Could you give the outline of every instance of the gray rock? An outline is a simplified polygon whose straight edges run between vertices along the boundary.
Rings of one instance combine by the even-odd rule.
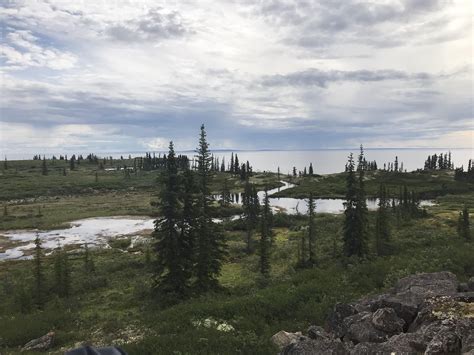
[[[374,312],[381,308],[392,308],[396,312],[397,316],[404,320],[406,328],[416,317],[418,310],[418,303],[413,301],[412,296],[405,294],[401,296],[397,294],[398,295],[392,295],[382,298],[373,304],[372,311]]]
[[[48,350],[52,347],[54,343],[55,333],[53,332],[49,332],[49,333],[39,338],[31,340],[26,344],[25,344],[21,350],[22,352],[25,351],[44,351]]]
[[[333,338],[333,336],[326,332],[322,327],[314,325],[313,325],[308,328],[307,333],[309,338],[314,340],[323,339],[328,339]]]
[[[290,344],[298,341],[302,338],[302,334],[301,332],[293,333],[287,332],[282,330],[275,334],[271,337],[271,340],[280,350],[284,348]]]
[[[458,354],[461,350],[461,341],[457,334],[452,326],[443,326],[436,334],[429,343],[425,352],[425,354]]]
[[[345,338],[356,343],[368,342],[379,343],[386,341],[388,339],[388,335],[384,332],[377,329],[373,326],[372,321],[373,314],[370,312],[362,312],[344,319],[347,331]]]
[[[426,298],[434,296],[444,296],[457,294],[459,283],[455,275],[450,272],[438,272],[436,273],[422,273],[413,275],[400,279],[396,284],[394,288],[394,293],[398,295],[404,295],[405,299],[411,298],[411,302],[419,304]]]
[[[356,309],[351,305],[338,303],[340,304],[336,304],[333,310],[329,315],[326,322],[326,329],[331,332],[334,333],[335,337],[340,338],[344,336],[347,332],[347,328],[344,323],[344,319],[357,313]]]
[[[458,289],[459,292],[469,292],[469,288],[467,283],[460,283]]]
[[[290,344],[281,351],[280,355],[310,355],[319,354],[340,355],[344,355],[349,354],[349,351],[339,339],[325,339],[321,338],[317,340],[307,339]]]
[[[375,328],[390,335],[398,334],[402,332],[405,324],[405,321],[397,316],[396,312],[391,308],[379,308],[372,316],[372,323]]]

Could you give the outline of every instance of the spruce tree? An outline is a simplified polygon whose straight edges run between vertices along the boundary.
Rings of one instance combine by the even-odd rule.
[[[228,185],[228,181],[227,177],[224,181],[222,189],[220,201],[219,201],[221,206],[223,207],[227,207],[230,205],[231,201],[231,196],[230,191]]]
[[[471,241],[470,225],[469,216],[469,212],[467,206],[465,205],[462,211],[459,215],[458,224],[458,233],[460,237],[467,241]]]
[[[255,186],[247,180],[246,182],[245,189],[242,202],[243,206],[243,216],[245,221],[247,234],[246,239],[246,250],[249,255],[253,249],[252,242],[252,236],[253,232],[256,227],[258,220],[258,215],[260,207],[258,195]]]
[[[316,243],[316,239],[315,216],[315,209],[316,207],[313,195],[314,194],[310,193],[307,204],[308,210],[308,254],[309,252],[308,262],[311,266],[316,264],[316,255],[315,251]]]
[[[95,266],[91,255],[89,250],[88,243],[85,243],[84,250],[84,269],[86,276],[90,276],[91,274],[95,273]]]
[[[218,283],[217,277],[219,276],[226,253],[225,246],[224,235],[220,226],[213,222],[211,214],[211,208],[212,198],[209,187],[211,177],[210,164],[211,164],[209,146],[204,125],[202,124],[200,134],[199,145],[196,151],[197,155],[198,191],[197,216],[196,221],[197,245],[196,284],[198,291],[204,292],[217,287]]]
[[[271,268],[270,259],[270,253],[272,233],[271,228],[271,208],[269,202],[268,193],[266,189],[265,191],[264,199],[262,209],[260,238],[259,247],[259,265],[260,273],[267,279],[270,275]]]
[[[184,274],[182,265],[184,261],[180,252],[180,204],[179,200],[180,192],[180,186],[176,161],[173,143],[170,141],[166,168],[163,172],[161,177],[163,186],[160,190],[160,209],[159,218],[155,220],[155,229],[152,236],[155,240],[155,249],[157,256],[157,261],[155,267],[155,274],[156,288],[159,292],[177,297],[183,297],[186,291],[188,280]]]
[[[364,153],[362,145],[360,147],[360,152],[358,160],[358,186],[357,191],[356,217],[357,243],[357,255],[360,257],[364,257],[368,252],[367,240],[368,236],[368,211],[365,190],[365,184],[364,179],[365,175],[364,168]]]
[[[313,176],[314,174],[313,166],[312,163],[310,163],[308,172],[310,176]]]
[[[41,309],[44,304],[44,278],[42,262],[43,256],[43,250],[40,238],[38,233],[35,238],[34,259],[34,283],[35,281],[34,287],[35,303],[37,307]]]
[[[42,175],[48,175],[48,170],[45,157],[43,157],[42,164]]]
[[[346,166],[347,173],[346,180],[346,198],[344,216],[344,223],[343,227],[344,233],[343,237],[344,247],[344,254],[349,257],[353,256],[364,257],[367,253],[367,226],[368,222],[367,217],[368,211],[366,203],[364,186],[363,153],[363,149],[361,145],[361,151],[359,155],[357,173],[356,177],[354,160],[351,152],[348,162]]]
[[[391,247],[390,244],[389,212],[389,202],[387,198],[387,193],[386,189],[384,185],[380,185],[379,192],[379,200],[377,213],[376,218],[375,233],[376,249],[377,255],[382,256],[389,255]]]

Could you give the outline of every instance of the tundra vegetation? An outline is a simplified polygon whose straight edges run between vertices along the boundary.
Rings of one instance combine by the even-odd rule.
[[[237,154],[233,154],[229,163],[212,156],[205,128],[201,127],[195,160],[177,154],[172,142],[166,154],[115,159],[96,155],[47,158],[39,154],[33,160],[11,161],[5,159],[0,177],[0,200],[3,205],[0,230],[60,228],[70,221],[88,217],[129,215],[150,216],[156,219],[154,230],[146,234],[144,243],[134,244],[126,236],[111,240],[108,248],[97,248],[86,245],[57,246],[50,254],[37,238],[32,260],[7,260],[0,262],[0,353],[14,353],[30,340],[54,331],[56,335],[52,353],[58,353],[83,343],[98,345],[120,345],[131,354],[185,353],[276,353],[270,337],[280,330],[295,331],[313,324],[323,324],[330,309],[338,302],[347,302],[388,288],[401,277],[417,272],[451,271],[463,282],[474,274],[474,249],[469,212],[474,208],[474,184],[470,162],[466,169],[456,168],[448,155],[430,157],[425,166],[414,172],[405,172],[397,160],[383,168],[365,160],[362,147],[356,158],[351,155],[343,172],[324,176],[316,174],[312,164],[304,171],[290,176],[253,171],[251,162],[240,162]],[[278,187],[281,179],[297,184],[294,188],[282,191],[278,195],[308,199],[308,214],[290,215],[270,209],[267,195],[260,202],[256,191]],[[315,213],[315,199],[319,197],[340,197],[346,200],[344,214]],[[378,211],[367,211],[366,197],[379,197]],[[245,191],[243,205],[233,205],[230,195]],[[435,206],[419,208],[420,198],[435,199]],[[10,241],[0,233],[0,251],[8,249]],[[241,214],[241,219],[225,218]]]

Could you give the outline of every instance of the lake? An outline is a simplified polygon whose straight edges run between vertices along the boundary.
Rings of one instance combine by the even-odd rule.
[[[356,158],[359,149],[355,148],[353,149],[327,149],[292,151],[285,150],[279,151],[237,151],[240,163],[242,163],[248,160],[253,167],[255,171],[272,171],[276,172],[279,166],[282,174],[291,173],[294,165],[300,171],[312,163],[316,174],[329,174],[343,171],[349,154],[352,150]],[[396,156],[398,156],[399,162],[403,163],[404,169],[410,171],[422,168],[428,155],[444,153],[450,150],[452,154],[452,160],[456,167],[463,165],[466,167],[469,159],[474,158],[474,150],[469,148],[465,149],[440,149],[436,148],[408,149],[398,148],[400,149],[365,149],[366,160],[371,161],[375,160],[381,169],[386,162],[393,162]],[[143,156],[145,152],[125,152],[117,153],[97,152],[98,156],[120,158],[121,154],[125,158],[129,156]],[[231,151],[217,151],[213,154],[221,159],[225,157],[226,163],[230,162]],[[22,154],[13,154],[8,156],[8,160],[21,159],[32,159],[33,156]],[[190,151],[182,151],[178,154],[184,154],[191,157],[195,154]],[[85,156],[90,152],[74,152]],[[46,158],[53,155],[46,154]],[[70,157],[73,154],[68,151]],[[60,152],[55,155],[64,154]],[[157,156],[161,152],[156,152]]]

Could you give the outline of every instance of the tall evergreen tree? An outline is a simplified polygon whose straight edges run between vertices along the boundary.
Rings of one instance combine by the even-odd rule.
[[[177,164],[174,149],[173,142],[170,142],[166,168],[163,172],[161,177],[163,186],[160,190],[160,217],[155,220],[155,228],[152,236],[155,240],[155,250],[157,255],[157,259],[155,267],[155,273],[156,289],[163,293],[177,297],[182,297],[185,293],[188,280],[183,273],[183,263],[182,256],[180,252],[180,206],[179,201],[180,187]]]
[[[199,145],[196,151],[197,155],[198,191],[197,215],[196,220],[197,245],[196,284],[199,291],[206,291],[218,286],[218,282],[217,278],[221,271],[223,261],[226,255],[224,236],[220,226],[213,222],[211,215],[211,208],[212,198],[209,187],[211,177],[210,164],[210,153],[204,125],[202,124],[200,134]]]
[[[467,241],[470,241],[471,239],[470,227],[469,212],[467,206],[465,205],[462,211],[459,215],[458,226],[458,232],[459,236]]]
[[[270,275],[271,268],[270,259],[270,252],[272,235],[271,224],[271,208],[269,203],[269,199],[267,189],[265,191],[264,199],[262,209],[260,238],[259,247],[259,263],[260,273],[267,279]]]
[[[365,191],[365,184],[364,177],[365,179],[364,165],[365,167],[364,160],[365,162],[363,147],[361,144],[358,160],[358,183],[357,194],[356,217],[356,228],[358,237],[357,240],[358,240],[357,255],[361,257],[365,256],[368,252],[367,240],[368,238],[368,210]]]
[[[389,255],[391,250],[390,239],[389,214],[389,201],[387,197],[387,193],[386,189],[384,185],[380,185],[379,192],[379,198],[378,209],[376,217],[375,233],[376,249],[378,255],[381,256]]]
[[[344,254],[349,257],[353,256],[364,257],[367,253],[367,216],[368,212],[365,198],[364,183],[363,156],[363,150],[361,145],[361,151],[359,155],[357,173],[356,177],[354,160],[351,152],[348,162],[346,166],[347,175],[346,180],[346,198],[344,216],[344,234],[343,238],[344,244]]]
[[[243,214],[246,225],[246,230],[247,234],[246,239],[246,245],[247,253],[251,253],[253,249],[252,242],[252,235],[257,225],[260,206],[259,205],[259,200],[257,192],[255,186],[247,180],[245,185],[245,189],[242,202],[243,206]]]
[[[312,163],[310,163],[308,172],[310,176],[313,176],[314,174],[313,166]]]
[[[308,251],[309,255],[308,262],[311,266],[316,264],[316,255],[315,251],[316,243],[316,239],[315,216],[315,210],[316,206],[313,195],[314,194],[310,193],[307,204],[308,210]]]
[[[42,175],[48,175],[48,170],[45,157],[43,155],[42,166]]]
[[[83,257],[84,264],[84,270],[86,275],[89,276],[94,273],[95,273],[95,267],[94,262],[91,255],[89,250],[88,243],[85,243],[84,248],[84,259]]]
[[[227,177],[224,181],[221,193],[220,201],[219,201],[221,206],[226,207],[227,207],[230,205],[231,201],[231,195],[228,184],[228,180]]]
[[[70,169],[71,171],[75,170],[75,155],[73,155],[70,159]]]
[[[42,261],[43,257],[43,250],[40,238],[37,233],[35,240],[34,257],[34,283],[35,281],[34,287],[35,303],[38,308],[42,308],[44,304],[44,277]]]

